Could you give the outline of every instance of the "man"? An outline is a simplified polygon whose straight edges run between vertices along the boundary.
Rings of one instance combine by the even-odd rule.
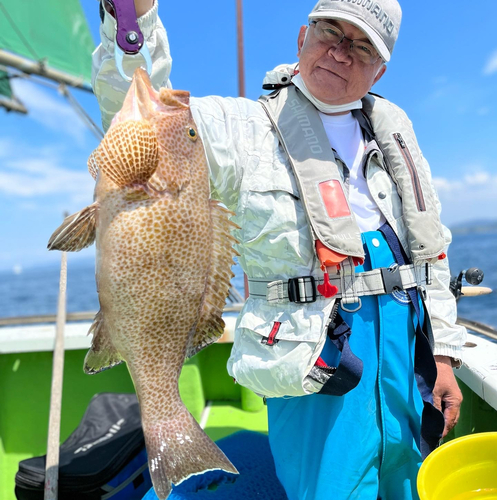
[[[439,202],[432,187],[430,171],[419,149],[409,121],[403,112],[386,100],[367,94],[384,74],[400,28],[401,10],[396,0],[362,1],[320,0],[309,15],[309,25],[301,28],[298,38],[299,67],[289,66],[268,74],[266,83],[277,91],[259,102],[217,97],[191,98],[191,108],[205,147],[211,173],[212,193],[237,215],[240,262],[250,281],[250,295],[239,318],[234,346],[227,370],[238,382],[268,397],[269,436],[278,476],[290,499],[416,499],[416,474],[423,457],[436,445],[444,426],[429,400],[445,413],[444,436],[456,423],[462,398],[451,368],[458,365],[466,331],[455,325],[455,302],[449,290],[449,266],[443,251],[450,241],[450,233],[439,225]],[[120,106],[128,86],[117,73],[113,56],[114,19],[107,4],[101,32],[103,44],[95,51],[93,85],[100,104],[105,129]],[[154,60],[152,81],[156,87],[167,85],[171,64],[166,35],[152,0],[135,0],[140,25]],[[431,334],[422,296],[430,303],[436,367],[429,346]],[[130,75],[134,64],[125,58],[124,69]],[[412,278],[399,278],[398,269]]]

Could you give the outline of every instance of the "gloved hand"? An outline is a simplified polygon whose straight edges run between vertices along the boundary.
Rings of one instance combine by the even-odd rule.
[[[154,4],[154,0],[134,0],[137,17],[140,17],[150,10],[153,6]]]
[[[146,13],[152,8],[154,4],[154,0],[134,0],[137,17],[140,17]],[[115,17],[112,7],[106,0],[104,0],[103,3],[106,10],[114,17]]]

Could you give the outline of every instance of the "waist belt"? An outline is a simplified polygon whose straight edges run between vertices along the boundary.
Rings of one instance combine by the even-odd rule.
[[[431,264],[424,265],[424,276],[417,278],[415,268],[412,264],[399,266],[394,264],[387,268],[378,268],[371,271],[359,273],[350,272],[350,265],[348,273],[344,268],[339,274],[330,277],[330,283],[338,288],[337,294],[332,298],[340,298],[345,303],[352,303],[357,302],[360,296],[389,294],[395,291],[406,290],[427,284],[431,284]],[[311,276],[304,276],[285,280],[248,279],[250,297],[264,299],[272,303],[292,302],[299,303],[311,303],[325,298],[317,292],[317,286],[323,283],[325,279],[317,279]],[[418,276],[422,268],[418,267]]]

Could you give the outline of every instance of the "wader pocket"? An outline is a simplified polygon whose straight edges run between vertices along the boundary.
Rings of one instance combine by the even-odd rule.
[[[254,317],[247,319],[242,317],[238,328],[234,346],[228,365],[228,370],[237,382],[262,396],[270,397],[301,396],[317,392],[322,388],[322,384],[314,382],[310,383],[306,379],[319,356],[326,339],[326,333],[322,324],[312,324],[300,335],[296,333],[290,321],[280,318],[276,321],[254,324]]]

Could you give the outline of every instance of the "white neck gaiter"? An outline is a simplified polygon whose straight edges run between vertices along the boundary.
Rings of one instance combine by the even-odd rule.
[[[362,108],[362,101],[360,100],[354,101],[354,102],[341,105],[333,105],[327,104],[319,100],[312,95],[305,85],[304,81],[299,73],[292,78],[292,82],[305,96],[320,112],[327,114],[340,113],[340,112],[349,111]]]

